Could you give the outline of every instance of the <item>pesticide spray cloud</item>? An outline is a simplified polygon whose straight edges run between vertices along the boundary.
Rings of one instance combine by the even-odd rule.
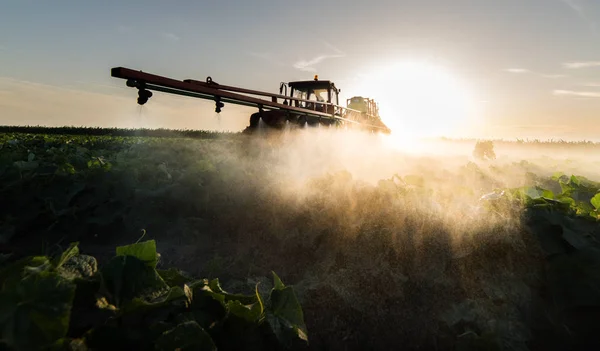
[[[308,128],[274,133],[262,129],[254,135],[228,139],[175,142],[164,152],[152,151],[152,159],[167,164],[166,169],[181,185],[174,200],[182,207],[179,231],[198,233],[190,243],[199,247],[210,243],[225,261],[228,275],[248,277],[250,285],[224,281],[226,288],[236,292],[246,287],[250,293],[259,280],[261,289],[268,289],[268,275],[273,268],[287,282],[294,285],[303,306],[309,333],[320,346],[331,349],[372,347],[386,349],[405,342],[426,347],[442,333],[440,325],[451,325],[464,314],[478,317],[472,322],[482,329],[492,319],[519,327],[496,331],[521,346],[526,342],[516,331],[528,330],[518,308],[531,304],[531,295],[524,282],[536,278],[535,266],[519,216],[521,208],[508,202],[489,200],[500,195],[481,196],[502,188],[523,186],[533,182],[532,175],[550,175],[562,166],[565,172],[583,170],[584,165],[558,160],[550,164],[544,156],[545,151],[525,152],[498,146],[495,161],[477,161],[471,154],[475,143],[428,141],[400,144],[380,135],[323,128]],[[198,267],[197,275],[212,274],[204,269],[215,265],[197,261],[182,268]],[[201,227],[189,218],[206,218]],[[505,303],[500,307],[492,302],[501,297]],[[453,336],[465,331],[450,330]],[[176,168],[184,168],[177,177]],[[206,254],[196,256],[206,260]]]

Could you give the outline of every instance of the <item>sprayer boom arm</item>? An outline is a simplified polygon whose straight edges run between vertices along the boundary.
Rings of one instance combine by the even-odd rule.
[[[215,101],[217,107],[215,111],[219,113],[224,102],[240,105],[256,107],[260,110],[283,110],[297,114],[319,118],[332,119],[358,124],[365,124],[354,120],[343,117],[348,112],[361,112],[346,107],[324,102],[317,102],[293,97],[237,87],[223,85],[213,82],[209,76],[206,82],[188,79],[182,81],[170,78],[122,67],[113,67],[110,76],[127,80],[127,86],[137,88],[139,92],[138,104],[144,104],[152,94],[147,91],[152,90],[173,94],[198,98]],[[296,106],[292,106],[292,101],[313,103],[313,109]],[[325,111],[333,111],[333,114],[314,110],[317,104],[326,107]],[[268,100],[242,94],[270,97]],[[387,129],[380,126],[368,125],[374,128]],[[283,99],[285,103],[278,102],[279,99]]]

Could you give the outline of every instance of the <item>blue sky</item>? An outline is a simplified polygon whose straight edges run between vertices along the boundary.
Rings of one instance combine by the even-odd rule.
[[[361,2],[339,1],[247,1],[231,0],[209,1],[13,1],[1,0],[0,25],[0,113],[0,124],[97,125],[242,129],[247,123],[247,109],[226,106],[220,118],[215,117],[210,105],[198,100],[164,96],[154,97],[141,111],[135,104],[135,91],[124,88],[124,82],[110,77],[110,67],[123,66],[181,79],[189,78],[202,79],[210,75],[216,82],[276,92],[279,82],[312,78],[313,73],[334,81],[344,92],[368,95],[364,81],[373,72],[402,61],[439,65],[469,87],[475,104],[480,106],[478,119],[482,134],[495,133],[503,137],[541,137],[589,138],[600,133],[596,118],[600,112],[600,0],[446,0],[392,1],[376,0]],[[386,90],[394,90],[393,82],[386,82]]]

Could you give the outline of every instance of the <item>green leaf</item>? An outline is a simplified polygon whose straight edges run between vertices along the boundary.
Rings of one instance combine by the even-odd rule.
[[[210,289],[214,292],[223,295],[226,301],[231,300],[237,300],[244,304],[252,304],[256,302],[256,296],[252,295],[236,294],[230,293],[222,289],[218,278],[214,278],[216,279],[211,280],[209,284]]]
[[[30,256],[16,261],[0,270],[0,283],[5,290],[19,283],[23,277],[32,272],[45,270],[49,270],[51,266],[50,262],[46,256]]]
[[[281,280],[276,273],[272,271],[274,282],[274,287],[273,289],[277,290],[281,290],[285,288],[285,286]]]
[[[572,206],[575,206],[576,202],[575,200],[568,196],[562,195],[560,195],[556,197],[556,200],[564,204]]]
[[[554,193],[551,190],[543,189],[542,193],[542,197],[548,199],[554,199],[555,197]]]
[[[63,264],[69,260],[70,258],[75,256],[79,254],[78,242],[73,242],[75,243],[71,243],[69,247],[59,256],[55,258],[52,262],[55,268],[56,269],[57,269],[61,268]]]
[[[304,320],[303,312],[294,291],[292,287],[286,287],[276,274],[273,271],[274,279],[274,288],[272,289],[270,299],[271,303],[271,307],[267,316],[267,320],[278,340],[284,344],[288,344],[293,341],[292,336],[308,342],[307,332]]]
[[[22,279],[18,284],[9,289],[4,289],[0,294],[0,327],[1,339],[13,349],[31,350],[46,346],[65,336],[68,330],[72,304],[76,288],[75,284],[55,273],[44,271],[35,274],[31,274]]]
[[[538,199],[542,197],[543,193],[543,191],[542,190],[535,187],[529,187],[524,190],[525,195],[526,195],[532,199]]]
[[[229,309],[230,313],[245,320],[246,321],[252,323],[258,322],[261,316],[260,310],[253,307],[257,304],[260,305],[258,302],[256,304],[248,306],[243,304],[236,300],[231,300],[227,302],[227,308]]]
[[[593,205],[596,210],[599,210],[600,208],[600,193],[597,193],[590,201],[592,205]]]
[[[227,316],[227,309],[224,295],[212,291],[208,285],[204,284],[204,281],[198,281],[191,284],[190,287],[193,297],[191,308],[195,319],[199,324],[205,328],[209,328],[214,323],[220,322]]]
[[[166,293],[151,300],[146,300],[139,298],[135,298],[121,311],[124,313],[128,313],[134,311],[138,311],[150,309],[158,307],[166,307],[166,305],[173,305],[173,307],[179,307],[186,308],[190,306],[192,302],[192,292],[186,284],[183,288],[178,286],[170,288]]]
[[[115,256],[102,270],[102,275],[105,287],[111,298],[111,302],[115,304],[119,308],[128,303],[133,299],[137,297],[141,297],[148,301],[164,294],[169,288],[168,286],[153,267],[133,256]]]
[[[307,340],[307,336],[306,327],[304,321],[303,312],[292,287],[287,287],[281,290],[273,290],[271,294],[271,312],[279,321],[282,325],[288,328],[292,328],[300,339]]]
[[[155,240],[149,240],[147,241],[124,246],[120,246],[116,248],[116,252],[117,256],[132,256],[146,263],[150,267],[155,268],[158,260],[158,256],[156,248],[156,244]]]
[[[56,171],[57,174],[74,174],[77,172],[76,171],[73,165],[67,162],[64,163],[59,165]]]
[[[199,324],[194,321],[188,321],[178,325],[174,328],[163,333],[156,341],[156,346],[158,350],[170,351],[177,350],[185,351],[189,350],[208,351],[215,351],[217,349],[211,337]]]
[[[183,286],[184,284],[192,282],[194,279],[188,275],[184,272],[175,268],[171,268],[164,270],[157,270],[157,271],[165,282],[170,286]]]
[[[560,172],[557,172],[553,173],[553,174],[551,178],[552,179],[556,181],[558,181],[562,178],[566,176],[564,173]]]

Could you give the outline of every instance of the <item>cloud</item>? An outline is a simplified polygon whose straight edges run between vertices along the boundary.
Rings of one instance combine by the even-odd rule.
[[[507,72],[512,73],[527,73],[531,72],[527,69],[517,68],[509,68],[504,70]]]
[[[345,57],[345,53],[332,44],[326,41],[323,43],[339,55],[344,55]]]
[[[588,83],[584,84],[581,85],[585,86],[590,87],[600,88],[600,83]]]
[[[600,67],[600,61],[583,61],[581,62],[573,62],[563,63],[564,67],[571,69],[589,68],[592,67]]]
[[[581,4],[580,0],[560,0],[564,3],[569,7],[584,21],[585,21],[593,32],[596,33],[597,29],[597,24],[587,16],[586,11],[582,4]]]
[[[313,66],[327,59],[334,58],[342,57],[345,55],[335,54],[333,55],[321,55],[314,58],[310,60],[300,60],[294,63],[293,67],[302,71],[311,72],[317,71],[316,70],[315,66],[314,68]]]
[[[567,75],[559,74],[547,74],[535,72],[527,69],[519,68],[510,68],[503,70],[506,72],[517,74],[532,73],[544,78],[555,79],[557,79],[567,77]]]
[[[160,35],[165,39],[169,41],[176,42],[180,40],[180,37],[176,35],[173,33],[168,32],[164,32]]]
[[[313,66],[327,59],[344,57],[347,55],[338,48],[328,42],[324,41],[324,45],[335,52],[332,54],[321,54],[309,60],[302,59],[297,61],[293,64],[293,67],[299,70],[307,72],[315,72],[317,68],[313,67]]]
[[[583,98],[600,98],[600,92],[575,91],[565,90],[555,90],[554,89],[553,94],[559,96],[567,96]]]

